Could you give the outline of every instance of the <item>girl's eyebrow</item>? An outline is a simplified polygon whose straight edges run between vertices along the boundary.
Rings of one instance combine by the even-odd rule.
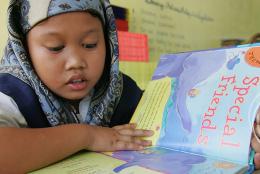
[[[98,33],[100,31],[97,29],[91,29],[89,30],[84,32],[83,35],[86,36]]]
[[[81,33],[83,33],[82,36],[87,37],[87,36],[95,34],[99,32],[99,30],[97,29],[89,29],[91,30],[87,30],[83,32]],[[61,34],[57,31],[44,31],[46,32],[42,33],[42,35],[47,36],[57,36]]]

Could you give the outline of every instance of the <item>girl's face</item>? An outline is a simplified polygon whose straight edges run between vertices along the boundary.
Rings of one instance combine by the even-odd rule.
[[[64,98],[72,100],[82,99],[84,97],[89,94],[90,90],[94,87],[102,75],[105,64],[106,50],[103,30],[101,21],[97,18],[86,12],[72,12],[58,15],[50,18],[38,24],[30,30],[27,37],[27,41],[29,52],[33,66],[36,72],[45,85],[56,94]]]

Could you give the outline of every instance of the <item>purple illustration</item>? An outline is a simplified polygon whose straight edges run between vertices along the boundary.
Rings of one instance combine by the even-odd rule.
[[[139,166],[147,168],[156,171],[162,172],[166,174],[176,173],[177,174],[188,174],[194,164],[196,164],[203,163],[206,159],[205,157],[194,155],[189,154],[157,147],[153,147],[142,151],[128,151],[114,152],[112,157],[128,162],[122,165],[121,165],[114,169],[114,172],[118,173],[126,168],[133,166]]]

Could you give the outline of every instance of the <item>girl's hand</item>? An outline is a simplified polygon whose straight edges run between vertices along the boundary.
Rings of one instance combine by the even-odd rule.
[[[254,161],[255,167],[256,169],[260,169],[260,138],[259,140],[260,134],[260,110],[259,108],[256,116],[256,118],[255,123],[253,131],[253,133],[251,141],[251,145],[255,152],[256,152],[254,157]]]
[[[91,134],[90,139],[87,143],[87,147],[86,148],[87,150],[96,151],[109,151],[128,150],[141,150],[148,146],[152,146],[152,142],[147,140],[144,140],[143,137],[148,137],[153,135],[153,131],[149,130],[146,130],[136,129],[136,124],[124,124],[126,125],[121,125],[110,128],[104,127],[94,126],[90,126],[90,130],[89,134]]]
[[[251,141],[251,145],[255,151],[256,152],[254,157],[254,161],[255,167],[256,169],[260,169],[260,143],[255,136],[253,136]]]

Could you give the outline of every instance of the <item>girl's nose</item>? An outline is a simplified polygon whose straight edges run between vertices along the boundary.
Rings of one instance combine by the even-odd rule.
[[[67,55],[68,57],[66,59],[65,69],[67,70],[76,69],[83,69],[87,67],[86,62],[84,58],[84,54],[79,51],[81,50],[71,50],[69,54]]]

